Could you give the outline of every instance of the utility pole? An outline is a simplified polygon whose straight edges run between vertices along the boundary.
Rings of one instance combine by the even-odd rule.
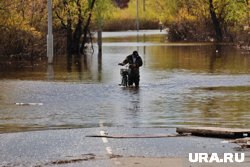
[[[137,14],[136,18],[137,16],[136,23],[137,31],[139,31],[139,4],[138,0],[136,0],[136,16]]]
[[[52,25],[52,0],[48,0],[48,27],[47,42],[47,51],[48,63],[51,64],[53,63],[53,40]]]

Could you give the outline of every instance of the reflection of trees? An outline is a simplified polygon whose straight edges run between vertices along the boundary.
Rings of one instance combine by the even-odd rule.
[[[98,55],[94,56],[96,58],[96,62],[97,64],[94,63],[92,59],[92,53],[88,53],[90,54],[81,54],[77,55],[67,54],[66,61],[67,62],[67,66],[66,68],[69,76],[73,77],[73,76],[77,75],[77,80],[84,80],[86,79],[90,81],[91,80],[95,80],[96,78],[99,83],[102,79],[102,54],[98,53]],[[60,58],[60,62],[56,62],[61,66],[62,63],[63,65],[62,58]],[[62,69],[59,70],[62,71]]]
[[[184,103],[188,117],[196,120],[191,121],[199,122],[204,125],[211,125],[218,124],[226,126],[239,126],[239,124],[243,123],[242,125],[249,121],[249,114],[248,110],[250,106],[248,101],[246,97],[250,96],[249,95],[249,91],[245,92],[243,88],[244,93],[239,95],[238,93],[233,93],[236,91],[242,91],[241,88],[236,87],[230,88],[226,88],[222,87],[224,88],[220,88],[220,91],[215,88],[207,88],[204,92],[200,90],[194,90],[194,96],[190,98],[190,97],[186,98]]]
[[[83,72],[82,74],[83,70],[83,69],[87,70],[87,66],[88,64],[86,59],[87,59],[85,55],[77,55],[67,54],[67,72],[70,74],[75,71],[78,75],[78,79],[80,80],[84,79],[82,78]]]
[[[147,47],[147,54],[152,56],[147,57],[147,65],[154,69],[166,69],[170,70],[175,69],[180,69],[191,70],[195,72],[208,72],[213,73],[216,71],[226,73],[230,72],[231,73],[235,73],[244,72],[248,73],[249,69],[245,60],[250,58],[240,54],[237,50],[229,46],[214,45],[196,46],[181,46],[173,44],[168,46]]]
[[[102,79],[102,52],[98,52],[98,81],[101,81]]]
[[[178,46],[172,45],[174,46],[166,46],[152,47],[148,49],[150,53],[148,53],[154,55],[149,58],[152,60],[148,60],[148,63],[153,62],[152,66],[155,68],[160,69],[183,69],[199,71],[204,70],[206,66],[206,55],[207,51],[209,54],[209,48],[205,46]]]
[[[214,73],[216,69],[215,70],[215,66],[217,58],[219,58],[221,56],[221,52],[222,50],[220,45],[216,45],[214,49],[212,49],[211,57],[210,58],[209,71],[210,73]]]
[[[71,73],[72,71],[72,54],[67,54],[67,72]]]

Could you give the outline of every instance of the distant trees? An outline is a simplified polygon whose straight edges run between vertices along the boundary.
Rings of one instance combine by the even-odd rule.
[[[11,0],[13,1],[5,0],[0,0],[0,32],[1,36],[0,41],[0,55],[6,55],[17,54],[23,52],[31,54],[35,45],[35,43],[41,39],[42,35],[41,31],[42,31],[44,27],[43,23],[46,19],[45,15],[46,3],[42,0],[35,1],[31,0]]]
[[[139,4],[139,10],[140,28],[147,29],[158,28],[158,23],[161,22],[166,26],[170,27],[170,32],[169,39],[177,41],[179,40],[202,41],[249,41],[250,11],[250,7],[249,0],[138,0]],[[55,38],[55,51],[64,50],[73,53],[83,52],[86,45],[90,40],[91,32],[98,29],[104,28],[104,30],[122,30],[135,29],[136,7],[136,0],[53,0],[53,27]],[[47,0],[0,0],[0,55],[10,55],[22,53],[26,53],[32,55],[46,55],[47,13]]]
[[[172,19],[172,17],[175,13],[176,4],[175,0],[138,0],[139,8],[138,6],[139,12],[140,28],[145,29],[154,29],[159,27],[158,24],[160,21],[165,23],[167,20]],[[107,20],[106,24],[104,25],[104,29],[113,31],[118,30],[128,30],[135,29],[136,27],[135,21],[136,17],[136,8],[137,0],[113,0],[114,3],[120,8],[115,8],[112,13],[112,15],[109,20]]]
[[[62,0],[58,0],[54,1],[55,5],[54,12],[55,10],[56,19],[59,20],[61,27],[66,30],[67,34],[67,51],[70,53],[83,53],[86,45],[86,43],[90,42],[92,34],[91,31],[91,24],[92,22],[92,27],[97,28],[103,25],[103,20],[106,16],[111,14],[113,6],[113,0],[66,0],[60,1]]]
[[[228,38],[229,36],[232,41],[232,29],[238,28],[238,30],[242,28],[239,27],[242,27],[248,24],[249,16],[249,7],[248,0],[220,0],[222,1],[216,0],[209,0],[209,8],[210,14],[216,35],[217,42],[218,41],[222,41],[224,37]]]
[[[7,55],[23,53],[30,53],[36,51],[35,55],[45,55],[46,51],[47,18],[47,0],[11,0],[13,1],[5,0],[0,0],[0,31],[1,35],[0,42],[0,55]],[[97,28],[96,24],[106,17],[106,15],[110,15],[112,11],[110,9],[114,8],[114,4],[113,0],[53,0],[53,31],[55,38],[54,46],[56,51],[64,49],[71,53],[83,53],[86,45],[91,39],[91,26]],[[33,48],[37,46],[40,47]]]
[[[248,0],[175,0],[176,4],[176,12],[175,17],[176,19],[172,21],[172,27],[171,31],[174,37],[179,37],[178,39],[204,40],[209,40],[214,39],[217,41],[233,41],[235,38],[235,33],[241,30],[244,25],[249,24],[249,5]],[[194,37],[194,39],[191,38]]]

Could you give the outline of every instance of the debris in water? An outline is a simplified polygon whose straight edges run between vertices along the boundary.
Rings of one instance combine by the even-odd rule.
[[[16,105],[21,106],[42,106],[44,104],[42,103],[15,103]]]
[[[233,143],[237,144],[242,148],[250,148],[250,137],[245,137],[247,138],[243,138],[232,140],[226,141],[229,143]]]

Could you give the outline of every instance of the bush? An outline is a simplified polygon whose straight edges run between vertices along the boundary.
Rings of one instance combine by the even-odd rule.
[[[134,19],[121,19],[123,20],[117,19],[119,20],[113,20],[105,23],[104,27],[103,28],[104,31],[114,31],[131,30],[136,30],[136,20]],[[139,25],[140,29],[157,29],[159,28],[158,23],[157,21],[149,20],[140,20]]]
[[[169,41],[213,41],[214,39],[215,33],[214,35],[213,30],[211,24],[206,22],[202,23],[193,22],[189,21],[183,21],[181,22],[176,22],[171,24],[169,28],[169,33],[168,37]]]

